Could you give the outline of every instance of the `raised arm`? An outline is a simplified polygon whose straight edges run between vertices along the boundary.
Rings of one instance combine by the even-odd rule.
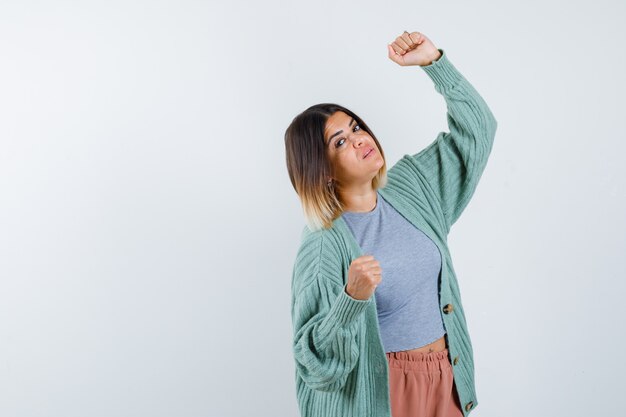
[[[434,193],[444,214],[448,230],[457,220],[469,202],[484,170],[491,151],[498,123],[486,103],[474,88],[451,63],[443,49],[437,49],[442,55],[430,64],[421,67],[433,81],[436,91],[443,95],[447,105],[447,119],[449,132],[440,132],[432,143],[418,153],[409,156],[413,163],[412,166],[418,176],[423,178],[430,190],[420,190],[428,194]]]

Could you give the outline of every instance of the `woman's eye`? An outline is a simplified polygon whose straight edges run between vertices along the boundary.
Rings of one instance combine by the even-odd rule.
[[[342,146],[343,143],[340,144],[341,141],[345,141],[346,140],[342,138],[336,141],[336,147]],[[358,130],[361,130],[360,126],[357,123],[353,129],[353,131],[357,129],[358,126]]]

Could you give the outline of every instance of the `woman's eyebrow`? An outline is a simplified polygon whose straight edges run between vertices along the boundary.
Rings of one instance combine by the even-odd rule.
[[[330,144],[330,143],[334,137],[344,132],[342,131],[344,130],[339,130],[331,136],[328,140],[327,145]],[[348,126],[349,128],[355,121],[355,119],[353,118],[351,118],[351,120]]]

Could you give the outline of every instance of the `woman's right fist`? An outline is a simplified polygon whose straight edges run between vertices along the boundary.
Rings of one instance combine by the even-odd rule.
[[[348,280],[346,288],[346,292],[353,298],[359,300],[365,300],[370,298],[381,281],[382,270],[378,261],[371,255],[364,255],[353,260],[349,268],[348,275]]]

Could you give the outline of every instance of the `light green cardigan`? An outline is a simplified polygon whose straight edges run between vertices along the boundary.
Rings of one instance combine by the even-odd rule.
[[[331,228],[314,231],[305,226],[301,236],[301,245],[297,253],[292,276],[292,316],[297,400],[302,417],[391,417],[388,378],[388,364],[380,336],[375,297],[364,300],[353,299],[345,290],[351,261],[363,254],[343,219],[338,216]],[[495,135],[497,123],[489,108],[479,94],[451,63],[443,49],[441,57],[423,69],[433,81],[437,92],[444,96],[447,106],[447,119],[450,132],[440,132],[433,142],[417,154],[405,155],[387,172],[388,182],[379,192],[401,215],[431,238],[438,247],[442,257],[439,298],[453,373],[464,415],[468,415],[478,404],[475,388],[473,352],[457,280],[447,244],[447,234],[470,200],[485,168]]]

